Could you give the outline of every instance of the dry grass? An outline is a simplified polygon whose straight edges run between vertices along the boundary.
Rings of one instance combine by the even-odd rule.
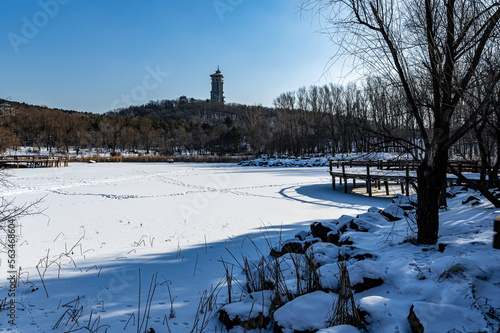
[[[466,266],[462,264],[458,263],[460,264],[455,264],[451,266],[450,266],[443,271],[439,277],[438,281],[440,282],[444,280],[449,279],[455,278],[460,279],[464,278],[464,273],[466,270]]]
[[[351,325],[360,328],[362,324],[360,316],[356,307],[352,290],[349,275],[345,261],[341,261],[338,263],[339,269],[339,284],[338,297],[331,314],[327,321],[329,327],[337,325]]]
[[[69,158],[69,162],[88,162],[93,161],[99,163],[103,163],[107,162],[114,163],[136,162],[149,163],[170,163],[174,162],[215,163],[237,163],[248,159],[248,157],[241,156],[182,156],[160,155],[118,155],[112,156],[92,155],[83,157],[71,156]]]

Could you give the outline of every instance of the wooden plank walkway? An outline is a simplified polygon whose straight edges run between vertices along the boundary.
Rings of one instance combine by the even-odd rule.
[[[410,189],[410,185],[416,188],[417,180],[417,175],[416,171],[418,164],[410,161],[371,161],[367,162],[345,161],[330,161],[329,168],[329,172],[332,178],[332,186],[335,191],[336,187],[336,178],[339,178],[339,185],[344,184],[344,193],[348,192],[347,182],[351,178],[354,189],[356,186],[356,180],[361,180],[365,182],[368,195],[372,197],[372,186],[376,186],[380,191],[382,182],[385,187],[386,195],[389,195],[389,182],[395,182],[401,186],[401,193],[409,197]],[[466,162],[462,163],[454,162],[448,163],[461,174],[465,171],[472,172],[474,176],[478,172],[479,167],[477,162]],[[447,175],[447,182],[451,183],[459,181],[457,177],[451,173]]]
[[[0,156],[0,168],[38,168],[61,167],[68,167],[68,160],[67,156],[56,156],[34,155],[11,155],[9,156]]]

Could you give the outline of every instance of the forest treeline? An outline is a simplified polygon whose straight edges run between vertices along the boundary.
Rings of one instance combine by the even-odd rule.
[[[415,123],[405,106],[404,98],[400,91],[379,78],[370,78],[361,86],[353,84],[341,85],[330,84],[319,86],[301,87],[297,91],[285,92],[275,99],[273,108],[235,104],[222,104],[191,99],[151,101],[147,104],[111,111],[105,114],[97,114],[63,110],[0,100],[0,104],[7,102],[14,108],[15,115],[1,117],[0,148],[3,152],[8,148],[31,147],[35,150],[46,149],[53,152],[66,153],[73,149],[78,154],[84,149],[93,149],[113,152],[134,151],[170,155],[184,151],[200,154],[287,154],[291,155],[312,154],[331,154],[374,151],[410,153],[419,158],[419,138]],[[452,150],[453,154],[468,159],[479,154],[481,149],[493,154],[500,141],[499,127],[500,116],[495,113],[456,143]],[[464,106],[462,117],[468,112]]]

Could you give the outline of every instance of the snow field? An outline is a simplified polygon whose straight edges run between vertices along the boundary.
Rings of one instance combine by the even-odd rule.
[[[19,204],[43,198],[44,214],[24,218],[20,221],[17,258],[21,273],[16,297],[17,307],[17,330],[21,332],[63,332],[85,326],[95,332],[114,331],[137,332],[138,327],[146,328],[145,308],[150,310],[147,325],[157,331],[190,332],[194,325],[198,307],[204,291],[209,295],[220,283],[225,283],[224,261],[237,281],[244,282],[235,260],[245,255],[257,258],[256,246],[265,249],[268,241],[293,237],[299,227],[314,221],[336,218],[343,214],[356,215],[371,206],[385,206],[387,199],[347,196],[331,190],[327,168],[311,168],[267,169],[229,165],[189,164],[74,164],[66,168],[9,171],[12,186],[1,191],[5,199],[14,199]],[[220,306],[229,300],[226,286],[213,293],[216,305]],[[6,272],[2,263],[0,281],[0,299],[6,297]],[[148,296],[151,281],[156,277],[157,287],[150,303]],[[211,318],[205,332],[214,331],[218,324],[216,318]],[[14,329],[1,319],[0,330]],[[233,297],[242,297],[235,281]],[[142,283],[139,304],[139,278]],[[198,329],[203,324],[199,314]],[[176,315],[170,317],[172,308]]]

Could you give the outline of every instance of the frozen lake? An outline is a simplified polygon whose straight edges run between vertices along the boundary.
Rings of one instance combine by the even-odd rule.
[[[44,214],[22,218],[17,248],[17,261],[21,271],[21,285],[16,294],[18,304],[17,323],[20,332],[48,332],[56,325],[55,332],[68,330],[72,324],[64,325],[69,318],[65,311],[82,307],[81,318],[78,325],[87,325],[90,320],[95,332],[116,331],[137,332],[138,319],[143,313],[152,276],[157,273],[158,287],[151,303],[149,326],[158,331],[191,332],[200,294],[218,284],[225,272],[221,260],[236,265],[233,272],[237,279],[242,275],[237,265],[243,254],[258,258],[252,241],[266,254],[266,241],[293,237],[298,231],[307,230],[311,222],[338,218],[342,215],[357,215],[372,206],[384,207],[390,200],[343,193],[341,189],[333,192],[327,167],[313,168],[276,168],[244,167],[228,164],[74,164],[65,168],[10,170],[12,187],[2,190],[2,196],[19,204],[43,198]],[[7,284],[5,258],[2,254],[0,299],[5,297]],[[170,304],[168,286],[174,301],[175,318],[169,318]],[[218,304],[225,303],[227,289],[221,289],[218,295]],[[142,284],[141,309],[139,311],[139,267]],[[37,268],[47,287],[45,293]],[[206,331],[215,330],[215,320]]]

